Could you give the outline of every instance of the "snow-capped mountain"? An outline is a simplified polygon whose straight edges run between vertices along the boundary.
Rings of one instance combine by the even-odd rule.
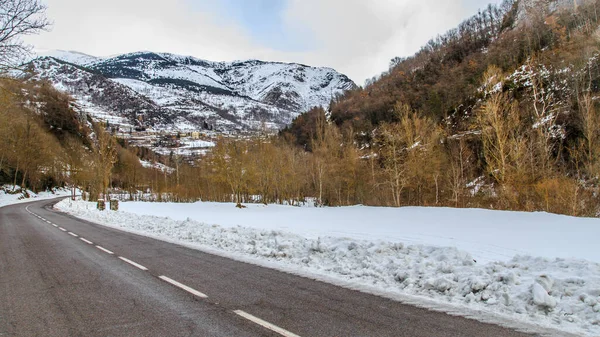
[[[37,78],[49,80],[58,88],[69,93],[98,119],[108,119],[119,124],[181,130],[197,129],[202,126],[210,125],[221,131],[246,130],[258,129],[264,125],[270,128],[281,128],[299,114],[315,106],[326,106],[334,96],[356,86],[348,77],[328,68],[318,68],[297,64],[258,61],[214,62],[183,56],[163,53],[139,52],[103,59],[75,52],[57,51],[46,51],[29,63]]]
[[[93,56],[87,54],[74,51],[54,50],[39,50],[35,50],[35,55],[38,57],[51,57],[71,63],[81,66],[85,66],[91,64],[101,61],[103,59]]]

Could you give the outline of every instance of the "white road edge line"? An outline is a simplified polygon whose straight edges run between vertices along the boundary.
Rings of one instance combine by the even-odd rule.
[[[79,239],[88,244],[93,245],[93,242],[90,241],[84,238],[81,238]]]
[[[47,220],[45,221],[49,224],[52,224],[52,222]]]
[[[58,228],[58,225],[54,224],[51,225]]]
[[[96,245],[96,249],[97,248],[102,251],[108,254],[109,254],[113,255],[114,253],[113,252],[98,245]]]
[[[61,227],[58,227],[61,231],[66,232],[67,230]]]
[[[196,296],[203,298],[207,298],[209,297],[205,294],[185,285],[176,281],[165,276],[159,276],[159,278],[171,284],[188,292]]]
[[[72,232],[68,232],[68,234],[74,237],[78,237],[78,235]]]
[[[119,260],[120,259],[144,271],[147,271],[148,269],[142,265],[139,264],[135,262],[121,256],[119,256]]]
[[[235,310],[234,313],[251,321],[266,328],[279,334],[286,337],[300,337],[300,336],[290,332],[275,325],[256,317],[241,310]]]

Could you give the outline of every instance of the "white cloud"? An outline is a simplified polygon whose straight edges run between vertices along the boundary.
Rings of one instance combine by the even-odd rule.
[[[200,11],[198,6],[191,7],[188,0],[159,1],[155,0],[47,0],[48,15],[55,23],[52,31],[38,36],[27,37],[26,41],[41,49],[57,49],[74,50],[97,56],[144,50],[178,53],[211,60],[260,59],[303,63],[316,66],[330,66],[346,74],[359,84],[387,69],[389,60],[395,56],[407,56],[413,53],[430,38],[451,28],[476,11],[472,0],[289,0],[283,22],[302,36],[305,41],[311,41],[314,48],[304,52],[285,52],[257,43],[242,25],[223,17],[215,17],[215,11]],[[478,0],[480,8],[486,5],[486,0]]]
[[[193,10],[186,1],[178,0],[163,1],[151,0],[47,0],[49,18],[55,22],[51,32],[28,38],[27,42],[34,44],[38,48],[75,50],[98,56],[141,50],[147,50],[180,53],[190,53],[209,59],[227,59],[236,54],[249,54],[257,52],[260,48],[251,44],[250,39],[242,28],[231,23],[221,22],[212,13]]]
[[[358,83],[362,83],[365,79],[376,75],[387,69],[390,59],[396,56],[407,56],[412,54],[431,38],[455,26],[464,19],[474,13],[475,9],[466,9],[463,0],[449,0],[445,1],[433,0],[379,0],[375,1],[355,0],[291,0],[286,17],[288,23],[294,25],[308,27],[319,43],[320,49],[306,56],[313,60],[335,66],[339,70],[348,74]]]

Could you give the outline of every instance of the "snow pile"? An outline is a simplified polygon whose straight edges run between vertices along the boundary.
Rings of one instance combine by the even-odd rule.
[[[442,306],[453,306],[452,312],[479,312],[483,316],[492,316],[504,321],[521,322],[583,335],[600,335],[600,264],[582,259],[547,258],[518,255],[504,261],[477,262],[471,253],[456,248],[419,244],[407,245],[399,240],[395,242],[373,238],[367,240],[351,238],[353,226],[333,236],[303,235],[268,228],[212,225],[186,218],[182,220],[123,212],[97,211],[93,203],[66,200],[58,204],[57,208],[88,220],[98,222],[108,226],[183,244],[260,264],[322,279],[395,298],[406,296],[429,299]],[[249,223],[253,223],[253,213],[235,209],[232,204],[226,204],[230,213],[240,212]],[[268,207],[270,213],[285,223],[286,214],[281,207]],[[376,217],[363,224],[366,233],[379,221]],[[310,214],[313,208],[289,208]],[[147,210],[158,208],[159,204],[145,204]],[[183,205],[190,209],[198,208],[199,203]],[[322,212],[336,212],[337,208],[326,209]],[[412,223],[412,227],[419,227],[421,223]],[[414,214],[419,208],[409,208]],[[374,208],[378,213],[386,210]],[[532,235],[528,241],[537,240]],[[125,209],[129,203],[122,203]]]
[[[71,191],[67,189],[57,189],[53,191],[48,191],[37,193],[30,190],[23,189],[19,186],[5,185],[0,188],[0,207],[8,205],[39,200],[50,199],[59,197],[63,196],[67,196],[71,195]]]
[[[511,260],[515,255],[526,255],[550,258],[578,258],[600,263],[600,250],[597,245],[600,234],[600,219],[590,218],[580,218],[544,213],[507,212],[475,209],[431,208],[409,207],[393,208],[356,206],[329,208],[281,206],[277,205],[249,204],[242,210],[235,209],[231,204],[202,202],[192,204],[164,203],[153,204],[130,202],[120,205],[123,211],[143,215],[167,216],[176,220],[190,219],[209,224],[217,224],[224,227],[235,227],[239,226],[288,232],[312,239],[328,236],[372,241],[377,240],[458,248],[469,253],[480,263]]]

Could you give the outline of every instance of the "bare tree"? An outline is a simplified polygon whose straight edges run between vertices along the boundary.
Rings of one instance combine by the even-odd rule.
[[[383,171],[383,180],[385,185],[389,186],[392,194],[393,205],[399,207],[406,203],[421,205],[426,204],[425,188],[436,187],[430,194],[434,196],[435,204],[439,203],[440,182],[442,162],[445,156],[439,149],[442,137],[442,130],[429,118],[421,116],[419,112],[414,110],[408,105],[399,102],[395,104],[394,112],[400,122],[391,124],[384,123],[379,128],[377,138]],[[408,198],[403,201],[403,194],[408,194]]]
[[[24,56],[28,55],[31,48],[24,44],[21,37],[38,33],[49,28],[50,24],[45,15],[46,7],[40,0],[0,0],[0,71],[5,71],[14,67],[23,60]]]
[[[97,192],[103,193],[104,200],[109,200],[108,193],[108,188],[111,182],[112,171],[118,159],[118,149],[116,139],[105,130],[103,125],[99,125],[96,130],[97,140],[96,162],[97,168],[97,174],[96,178],[97,188]]]

